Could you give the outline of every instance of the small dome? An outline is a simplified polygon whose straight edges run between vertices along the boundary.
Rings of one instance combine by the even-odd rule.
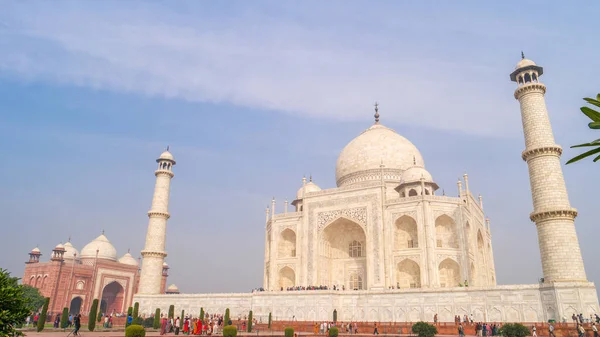
[[[404,171],[402,175],[402,183],[418,182],[422,179],[420,178],[424,178],[425,182],[433,182],[433,180],[431,174],[426,170],[422,167],[418,166],[414,166]]]
[[[98,250],[98,259],[104,259],[113,261],[117,261],[117,252],[114,246],[110,242],[104,234],[102,234],[84,247],[81,252],[81,258],[96,258],[96,250]]]
[[[65,246],[61,243],[60,243],[53,249],[56,250],[65,250]]]
[[[117,261],[120,263],[134,266],[138,266],[138,261],[128,252],[122,257]]]
[[[163,268],[168,267],[168,264],[165,262],[163,262]]]
[[[168,151],[164,151],[159,157],[159,159],[169,160],[174,161],[174,158],[172,154],[167,150]]]
[[[397,133],[393,130],[380,124],[375,124],[361,133],[361,134],[348,143],[341,152],[337,160],[336,169],[336,179],[338,187],[356,181],[379,179],[375,173],[381,169],[382,163],[387,171],[396,171],[398,176],[403,171],[414,165],[425,165],[420,152],[410,141]]]
[[[40,253],[40,249],[36,246],[35,248],[31,250],[31,253]]]
[[[305,184],[305,186],[301,187],[300,188],[297,192],[296,199],[299,200],[303,198],[303,191],[307,194],[313,192],[321,191],[321,188],[317,185],[311,180],[311,181]]]
[[[534,62],[531,60],[524,58],[520,60],[516,66],[515,69],[518,69],[523,68],[529,66],[536,66],[535,62]]]
[[[177,291],[179,290],[177,286],[174,284],[172,284],[168,286],[167,290],[170,291]]]
[[[65,252],[63,255],[64,259],[67,260],[74,259],[74,258],[78,260],[80,258],[78,250],[72,245],[70,241],[68,241],[64,246]]]

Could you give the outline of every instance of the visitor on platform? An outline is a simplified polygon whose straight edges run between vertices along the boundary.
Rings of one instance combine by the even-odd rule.
[[[183,326],[183,333],[184,335],[188,335],[189,333],[189,321],[187,316],[185,316]]]
[[[175,327],[174,329],[175,335],[179,335],[180,323],[181,325],[180,317],[177,317],[175,321]]]
[[[81,326],[81,314],[77,314],[74,318],[74,327],[75,325],[74,334],[76,336],[78,336],[78,332]]]
[[[532,328],[532,337],[537,337],[537,329],[535,325],[533,325]]]
[[[464,335],[464,326],[463,328],[462,324],[459,323],[458,328],[459,337],[464,337],[465,333]]]
[[[435,313],[433,319],[435,324],[436,323],[438,322],[438,315],[439,314]]]
[[[54,324],[54,328],[58,328],[59,326],[60,320],[60,316],[58,313],[55,317]]]
[[[161,321],[160,335],[164,335],[166,333],[167,329],[167,320],[164,316],[163,318],[162,316]]]
[[[595,322],[593,322],[592,325],[592,329],[594,336],[594,337],[598,337],[598,330]]]
[[[376,324],[375,322],[374,327],[373,335],[379,335],[377,323]]]

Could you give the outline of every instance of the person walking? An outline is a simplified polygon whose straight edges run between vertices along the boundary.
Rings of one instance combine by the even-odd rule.
[[[377,324],[376,322],[374,325],[374,330],[373,335],[379,335]]]
[[[598,337],[598,330],[596,325],[597,324],[593,322],[592,325],[592,330],[594,334],[594,337]]]
[[[463,328],[462,324],[459,323],[458,329],[459,337],[463,337],[465,336],[464,331],[464,326]]]
[[[537,330],[535,325],[533,325],[532,328],[532,337],[537,337]]]
[[[81,314],[77,314],[74,318],[74,327],[75,325],[74,334],[76,336],[78,336],[78,332],[81,326]]]
[[[552,337],[556,337],[556,335],[554,333],[554,326],[551,324],[550,323],[548,327],[549,335],[547,336]]]

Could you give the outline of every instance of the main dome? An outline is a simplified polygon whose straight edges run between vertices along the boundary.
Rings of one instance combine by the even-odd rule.
[[[90,258],[96,258],[96,251],[98,250],[98,259],[104,259],[113,261],[117,261],[117,252],[114,246],[110,242],[104,234],[102,234],[86,245],[81,251],[81,259]]]
[[[400,180],[401,172],[415,165],[424,166],[423,158],[417,148],[408,140],[397,133],[393,130],[377,123],[367,129],[345,146],[338,157],[336,167],[336,181],[338,187],[358,182],[380,179],[381,166],[383,163],[386,180]]]

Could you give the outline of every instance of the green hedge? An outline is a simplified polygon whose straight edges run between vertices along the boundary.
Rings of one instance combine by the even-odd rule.
[[[66,308],[63,308],[63,311],[61,315],[60,326],[60,328],[64,329],[67,328],[68,324],[68,317],[69,315],[68,308],[64,307]]]
[[[223,329],[223,337],[236,337],[237,335],[237,330],[236,326],[230,325],[225,325]]]
[[[97,322],[101,323],[99,322],[101,322],[103,317],[103,314],[100,310],[97,315]]]
[[[338,337],[339,331],[337,327],[331,327],[329,330],[328,336],[331,337]]]
[[[97,317],[98,311],[98,299],[94,299],[90,311],[88,323],[88,327],[89,331],[94,331],[96,325],[96,321],[95,318]]]
[[[423,321],[415,323],[412,327],[412,332],[418,335],[418,337],[432,337],[436,335],[437,333],[437,328],[433,325],[425,322],[421,322]]]
[[[338,310],[334,309],[333,314],[333,321],[334,323],[337,322],[337,311]]]
[[[125,329],[125,337],[145,337],[145,330],[143,326],[133,324],[131,325]]]
[[[135,319],[139,316],[139,302],[135,302],[132,315],[132,318]]]
[[[149,317],[145,319],[144,318],[142,325],[143,327],[148,328],[153,328],[154,324],[154,319],[153,317]]]
[[[174,305],[171,305],[169,306],[168,317],[166,318],[171,319],[169,318],[174,318]]]
[[[284,336],[287,337],[294,337],[294,331],[293,327],[288,327],[284,329]]]
[[[185,317],[184,314],[184,310],[182,310],[180,318],[180,324],[179,328],[182,329],[183,329],[184,317]]]
[[[42,311],[39,317],[37,324],[37,331],[40,332],[43,330],[46,322],[47,317],[47,313],[50,299],[49,297],[46,297],[43,306]]]
[[[529,336],[530,334],[530,330],[525,326],[521,324],[517,323],[506,323],[500,328],[499,333],[501,335],[505,337],[522,337]]]
[[[230,316],[230,309],[228,308],[227,307],[224,315],[224,320],[223,322],[224,326],[229,324]]]
[[[249,312],[248,318],[247,331],[248,332],[252,332],[252,326],[253,322],[252,318],[253,314],[251,309]]]
[[[155,312],[154,320],[153,324],[153,328],[155,329],[159,329],[161,327],[160,314],[160,310],[158,307]]]

